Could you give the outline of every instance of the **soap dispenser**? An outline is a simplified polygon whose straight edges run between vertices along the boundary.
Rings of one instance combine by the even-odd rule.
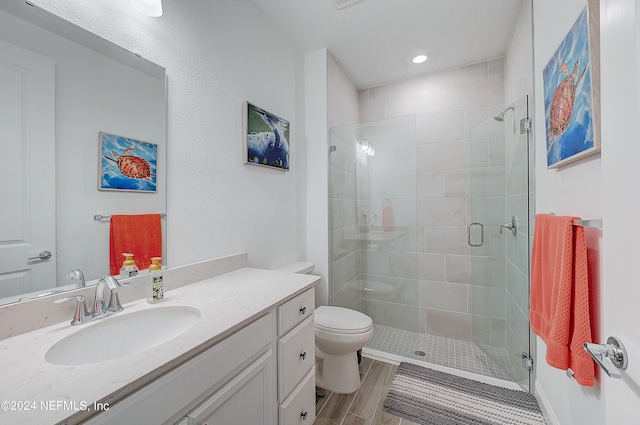
[[[119,278],[125,278],[132,277],[137,275],[139,270],[133,258],[134,254],[130,253],[122,253],[125,259],[120,270]]]
[[[151,259],[152,263],[149,267],[149,271],[150,277],[147,284],[147,303],[155,303],[163,299],[163,291],[164,293],[163,280],[162,267],[160,263],[162,257],[152,257]]]

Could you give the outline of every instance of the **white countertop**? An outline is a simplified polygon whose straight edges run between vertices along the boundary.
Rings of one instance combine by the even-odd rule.
[[[45,353],[57,341],[77,331],[110,319],[101,319],[84,325],[72,327],[67,321],[0,341],[0,424],[34,424],[79,423],[90,414],[82,407],[97,402],[112,404],[148,382],[162,375],[215,344],[266,313],[282,302],[312,287],[320,276],[295,274],[259,269],[245,268],[240,270],[198,282],[167,292],[163,301],[152,305],[142,299],[124,305],[124,311],[111,317],[161,306],[190,306],[200,310],[201,318],[192,328],[168,342],[139,353],[104,362],[75,366],[58,366],[45,361]],[[98,347],[88,347],[78,356],[89,356]]]

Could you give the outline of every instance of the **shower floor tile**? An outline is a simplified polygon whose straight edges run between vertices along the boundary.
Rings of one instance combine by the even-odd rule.
[[[488,346],[480,347],[472,342],[464,341],[443,337],[403,330],[376,324],[374,324],[374,336],[366,347],[376,350],[403,357],[454,368],[482,375],[514,382],[516,374],[510,363],[507,351],[503,348]],[[499,363],[493,360],[485,351],[491,354]],[[416,355],[416,351],[422,353]]]

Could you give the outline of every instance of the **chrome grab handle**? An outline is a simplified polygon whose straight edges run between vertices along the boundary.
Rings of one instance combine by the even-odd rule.
[[[468,225],[468,245],[472,247],[479,247],[484,245],[484,227],[482,223],[477,222],[473,222]],[[479,244],[473,244],[471,241],[471,227],[475,225],[480,226],[481,232],[481,240]]]
[[[52,253],[49,251],[45,251],[47,250],[40,252],[38,256],[34,257],[29,257],[28,260],[41,260],[43,261],[48,260],[52,257]]]
[[[610,377],[620,379],[622,378],[621,374],[615,371],[614,367],[620,369],[626,369],[628,362],[628,357],[625,347],[619,339],[611,336],[607,340],[607,344],[596,344],[584,342],[583,346],[587,352],[605,372]]]
[[[502,234],[503,227],[511,231],[514,237],[517,236],[518,228],[518,220],[517,216],[513,215],[510,223],[506,223],[506,224],[500,226],[499,233]]]

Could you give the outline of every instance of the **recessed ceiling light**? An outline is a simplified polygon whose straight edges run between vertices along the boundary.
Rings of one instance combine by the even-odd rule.
[[[418,64],[425,62],[427,60],[427,56],[425,55],[419,55],[413,58],[413,63]]]

